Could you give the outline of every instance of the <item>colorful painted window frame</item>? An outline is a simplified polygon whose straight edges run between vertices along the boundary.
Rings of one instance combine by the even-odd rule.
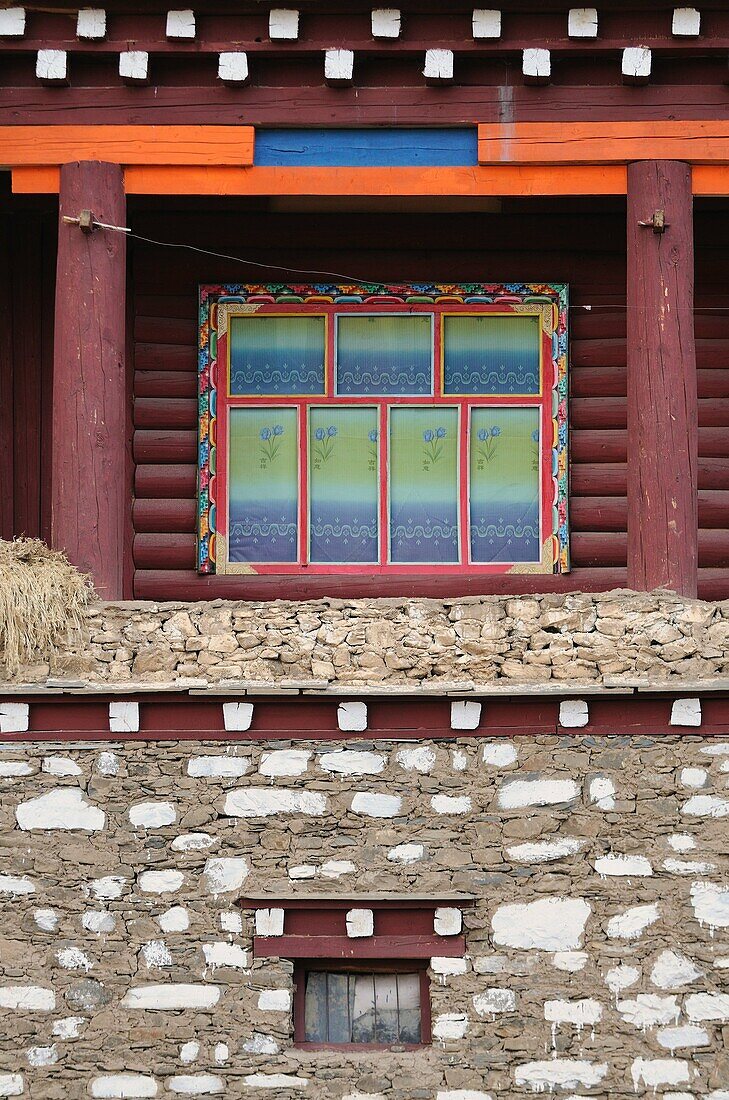
[[[205,285],[200,288],[199,371],[198,572],[252,574],[447,574],[560,573],[569,571],[567,382],[568,360],[568,292],[566,284],[465,284],[384,285]],[[347,324],[347,318],[412,318],[402,355],[407,371],[392,365],[368,371],[367,393],[347,364],[346,340],[339,344],[338,330],[360,332],[350,357],[371,364],[360,320]],[[267,329],[279,345],[293,332],[301,368],[285,394],[259,355]],[[474,372],[470,318],[505,318],[496,371],[493,354]],[[538,371],[514,363],[510,317],[533,318],[538,330]],[[361,464],[362,515],[333,518],[333,514]],[[432,348],[430,385],[423,384],[424,352],[414,350],[419,316],[430,317]],[[278,510],[261,505],[253,524],[230,509],[249,507],[237,503],[236,492],[250,493],[257,482],[260,500],[275,503]],[[231,372],[231,345],[245,332],[246,362]],[[242,327],[248,318],[286,318],[280,340],[276,321],[255,329]],[[514,509],[508,496],[512,466],[515,492],[528,501]],[[311,350],[320,324],[325,332],[322,355]],[[320,491],[322,516],[312,517],[310,505]],[[327,543],[339,547],[327,561]],[[385,320],[396,334],[399,322]],[[277,484],[267,484],[276,469]]]

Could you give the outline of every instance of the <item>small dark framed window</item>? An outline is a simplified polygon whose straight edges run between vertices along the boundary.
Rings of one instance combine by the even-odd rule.
[[[296,1044],[316,1048],[347,1047],[362,1048],[417,1047],[431,1042],[430,1022],[429,982],[425,963],[384,961],[376,964],[369,960],[360,963],[317,959],[298,963],[295,970],[294,1035]]]

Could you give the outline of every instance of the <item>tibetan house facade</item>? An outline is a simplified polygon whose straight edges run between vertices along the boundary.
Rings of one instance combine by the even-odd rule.
[[[41,538],[92,579],[97,594],[78,632],[0,680],[0,1095],[49,1100],[183,1096],[331,1100],[517,1100],[545,1090],[563,1098],[726,1100],[729,1096],[729,601],[729,6],[720,0],[689,7],[635,0],[574,9],[559,0],[513,0],[500,9],[404,0],[398,9],[308,0],[286,9],[245,0],[184,10],[122,1],[80,10],[63,1],[0,8],[0,386],[2,539]]]

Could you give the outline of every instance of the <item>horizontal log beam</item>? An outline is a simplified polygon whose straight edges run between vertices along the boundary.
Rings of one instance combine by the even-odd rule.
[[[729,120],[693,120],[670,121],[535,123],[531,122],[487,123],[478,126],[478,159],[480,165],[579,164],[624,164],[633,160],[683,160],[693,164],[712,163],[726,163],[728,158]]]
[[[170,125],[161,126],[137,125],[125,126],[96,124],[90,125],[27,126],[0,126],[0,145],[8,154],[4,159],[15,167],[53,166],[80,160],[102,160],[123,165],[216,165],[249,166],[253,164],[254,130],[252,126],[230,126]]]

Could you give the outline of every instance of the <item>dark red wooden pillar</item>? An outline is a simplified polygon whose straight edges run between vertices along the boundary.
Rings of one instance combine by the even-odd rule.
[[[694,294],[694,265],[691,168],[684,162],[646,161],[628,165],[627,238],[628,494],[628,584],[637,591],[665,587],[689,596],[696,596],[698,527],[697,490],[698,412],[693,308]],[[665,230],[659,232],[661,216],[665,219]]]
[[[51,545],[65,551],[73,564],[92,575],[99,596],[108,600],[123,598],[125,528],[131,504],[128,491],[126,459],[125,318],[126,244],[125,235],[100,229],[89,232],[63,222],[63,216],[77,217],[82,210],[90,210],[98,221],[125,226],[126,211],[122,169],[119,165],[99,162],[76,162],[61,167],[54,348]]]

